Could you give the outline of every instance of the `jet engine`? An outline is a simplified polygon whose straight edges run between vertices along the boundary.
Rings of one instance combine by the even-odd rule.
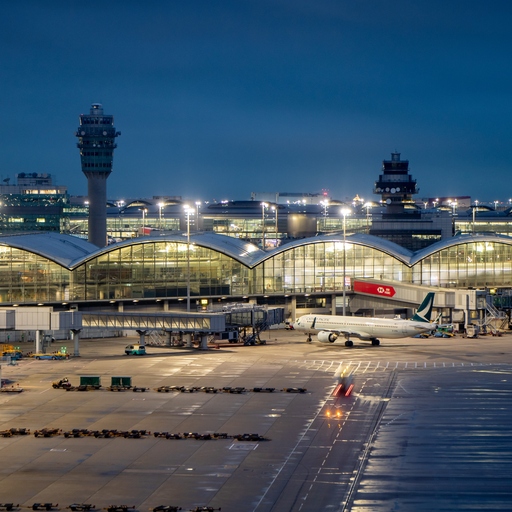
[[[335,342],[338,337],[337,333],[326,331],[320,331],[317,336],[319,341],[325,343],[329,342],[331,343]]]

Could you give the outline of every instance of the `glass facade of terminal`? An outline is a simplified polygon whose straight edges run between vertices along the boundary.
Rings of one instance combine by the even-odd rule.
[[[278,252],[251,269],[235,259],[214,249],[191,244],[189,253],[185,242],[154,240],[112,248],[70,270],[48,259],[28,251],[0,244],[0,302],[5,303],[42,303],[68,301],[83,301],[145,299],[184,299],[189,284],[191,298],[262,296],[273,294],[283,296],[289,294],[334,294],[342,292],[344,274],[348,288],[352,279],[365,278],[433,286],[462,288],[471,287],[512,287],[512,243],[493,241],[477,241],[454,244],[432,253],[410,267],[398,258],[376,248],[353,243],[336,241],[322,241],[285,246]]]
[[[395,258],[372,248],[345,242],[345,252],[343,242],[332,242],[321,242],[302,245],[280,253],[256,267],[253,271],[254,286],[258,294],[270,292],[277,293],[304,293],[325,292],[334,293],[343,289],[343,278],[345,274],[347,286],[352,278],[382,278],[405,281],[404,277],[410,274],[410,270],[406,265]]]
[[[72,276],[72,272],[58,264],[36,254],[21,249],[0,245],[0,303],[22,303],[57,302],[69,300],[69,293]]]
[[[249,269],[231,258],[217,251],[191,244],[189,257],[186,243],[156,241],[142,244],[138,243],[109,251],[75,269],[72,295],[74,300],[132,299],[147,298],[182,298],[187,296],[188,275],[190,282],[190,297],[197,297],[243,295],[249,287]]]
[[[454,245],[434,253],[416,264],[412,269],[413,283],[431,286],[462,288],[475,287],[508,287],[512,285],[512,245],[501,243],[485,241],[478,241]]]

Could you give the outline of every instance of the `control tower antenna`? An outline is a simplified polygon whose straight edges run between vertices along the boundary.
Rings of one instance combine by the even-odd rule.
[[[92,103],[89,115],[83,114],[79,116],[80,126],[75,134],[78,139],[77,147],[80,151],[81,164],[82,170],[88,181],[89,216],[88,221],[88,241],[100,247],[107,246],[106,206],[107,200],[106,181],[112,170],[114,150],[117,146],[114,139],[122,133],[115,131],[113,115],[104,115],[102,105],[98,103]]]

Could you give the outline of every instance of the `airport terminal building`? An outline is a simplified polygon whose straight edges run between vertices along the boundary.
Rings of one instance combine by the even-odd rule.
[[[176,197],[106,204],[106,177],[111,171],[115,132],[91,131],[91,142],[84,127],[78,133],[83,169],[91,183],[97,178],[103,180],[96,195],[89,192],[97,207],[95,229],[90,227],[91,210],[71,203],[65,187],[55,187],[49,174],[18,174],[16,184],[0,187],[4,207],[0,222],[0,307],[50,306],[57,311],[213,311],[233,303],[282,307],[288,320],[304,313],[342,313],[366,316],[389,314],[411,315],[427,291],[436,291],[434,306],[443,321],[467,325],[474,322],[482,323],[491,307],[510,308],[512,303],[512,245],[511,228],[512,206],[498,212],[497,203],[491,212],[479,205],[444,198],[426,199],[420,208],[412,199],[419,189],[409,170],[409,162],[395,152],[384,162],[373,192],[381,197],[379,204],[354,199],[349,212],[347,203],[316,195],[295,194],[260,198],[253,194],[251,201],[229,201],[207,205],[198,201],[191,207]],[[113,116],[103,116],[100,104],[93,104],[90,116],[81,116],[81,124],[113,124]],[[86,145],[109,146],[108,154],[86,151]],[[49,210],[56,212],[52,226],[47,222]],[[117,242],[107,246],[107,235]]]
[[[56,310],[167,311],[184,309],[187,302],[191,311],[212,310],[224,304],[235,302],[284,307],[288,319],[307,312],[341,313],[344,295],[348,314],[367,315],[397,312],[402,313],[417,306],[427,291],[436,291],[435,307],[444,320],[466,324],[481,320],[486,311],[486,301],[493,292],[505,304],[512,289],[512,237],[480,234],[455,236],[414,252],[375,236],[363,234],[317,236],[295,240],[266,252],[256,245],[232,237],[211,233],[176,234],[132,239],[99,249],[86,241],[67,235],[49,233],[0,237],[0,306],[53,306]]]

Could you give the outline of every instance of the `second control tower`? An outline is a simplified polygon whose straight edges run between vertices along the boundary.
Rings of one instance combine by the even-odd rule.
[[[89,115],[83,114],[79,116],[80,125],[75,135],[78,139],[77,146],[80,152],[82,170],[88,181],[89,216],[88,221],[88,241],[100,247],[107,246],[106,212],[107,198],[106,181],[112,170],[114,150],[117,146],[114,139],[122,133],[115,131],[113,115],[104,115],[102,105],[98,103],[93,103]]]
[[[379,176],[379,180],[375,184],[374,193],[380,194],[382,198],[381,202],[387,206],[387,213],[404,213],[404,206],[408,203],[414,203],[413,199],[413,195],[418,193],[419,189],[416,182],[409,173],[409,160],[400,160],[400,153],[395,151],[391,155],[391,160],[384,160],[382,167],[383,173]]]

